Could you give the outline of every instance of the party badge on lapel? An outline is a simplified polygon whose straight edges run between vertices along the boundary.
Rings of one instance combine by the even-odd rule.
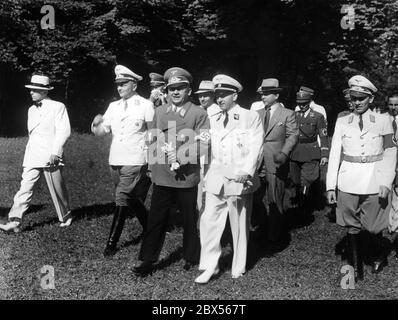
[[[370,122],[375,123],[375,116],[373,115],[369,115],[370,119]]]
[[[135,99],[134,103],[136,106],[140,105],[140,101],[137,99]]]
[[[351,124],[353,121],[354,116],[352,115],[351,115],[348,120],[348,124]]]
[[[181,117],[184,117],[186,113],[186,109],[182,108],[181,109],[179,113]]]
[[[239,114],[234,114],[234,120],[239,120]]]

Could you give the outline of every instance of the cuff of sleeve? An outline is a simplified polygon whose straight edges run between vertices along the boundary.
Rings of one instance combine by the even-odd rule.
[[[58,155],[56,156],[62,157],[63,152],[63,148],[61,147],[57,148],[53,148],[52,150],[52,154],[54,155]]]

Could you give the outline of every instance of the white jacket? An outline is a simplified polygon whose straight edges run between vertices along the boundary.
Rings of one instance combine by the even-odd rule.
[[[40,168],[48,166],[48,163],[52,154],[62,157],[63,153],[63,147],[71,133],[71,129],[68,114],[65,106],[63,103],[46,98],[42,100],[42,105],[39,107],[32,105],[28,111],[28,129],[29,139],[26,148],[23,163],[23,167]]]
[[[247,110],[237,105],[228,111],[229,117],[229,121],[226,127],[223,126],[224,115],[222,113],[216,114],[210,117],[211,150],[212,156],[209,169],[205,178],[205,191],[219,195],[223,186],[225,195],[237,195],[254,192],[259,185],[259,181],[256,172],[259,156],[262,152],[262,148],[264,139],[264,132],[261,120],[257,112]],[[252,176],[252,187],[245,189],[242,183],[237,183],[233,181],[239,171],[242,171]]]
[[[337,119],[330,152],[326,181],[327,190],[335,190],[336,186],[341,191],[354,194],[377,194],[381,185],[391,188],[395,176],[396,156],[396,146],[384,149],[384,136],[391,140],[393,131],[391,121],[388,115],[384,114],[379,114],[369,110],[362,115],[363,123],[363,131],[359,130],[359,116],[355,114],[350,114]],[[368,163],[358,163],[343,161],[339,169],[341,153],[351,156],[357,156],[362,157],[383,154],[382,160]]]

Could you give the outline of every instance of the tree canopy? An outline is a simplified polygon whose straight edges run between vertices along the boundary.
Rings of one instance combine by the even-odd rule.
[[[181,66],[191,71],[195,79],[194,87],[203,79],[209,79],[220,71],[238,78],[245,88],[240,97],[241,104],[247,107],[256,99],[255,90],[263,77],[277,77],[285,88],[283,98],[288,106],[293,107],[294,93],[300,85],[312,86],[316,91],[316,100],[325,106],[332,119],[344,107],[341,90],[346,88],[349,76],[359,73],[368,76],[381,91],[376,102],[383,105],[385,97],[398,89],[398,2],[394,0],[352,0],[349,4],[354,10],[353,28],[343,29],[341,22],[346,13],[341,10],[348,1],[336,0],[193,0],[89,0],[81,1],[65,0],[2,0],[0,7],[0,135],[24,134],[26,108],[29,103],[28,95],[23,86],[34,72],[48,73],[56,85],[55,96],[67,104],[73,128],[86,132],[93,115],[104,111],[110,101],[116,97],[113,82],[113,67],[118,63],[127,65],[145,78],[138,89],[144,96],[148,94],[148,73],[153,71],[161,73],[170,66]],[[42,30],[40,23],[43,15],[40,11],[44,4],[55,8],[55,28]]]

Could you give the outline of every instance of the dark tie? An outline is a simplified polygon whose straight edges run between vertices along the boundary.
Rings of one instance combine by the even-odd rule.
[[[224,122],[223,120],[224,129],[226,127],[229,120],[228,117],[228,112],[224,112]]]
[[[394,118],[392,125],[393,125],[394,135],[395,136],[397,132],[397,128],[396,117],[395,115]]]
[[[42,106],[42,101],[35,101],[34,104],[35,106],[40,107]]]
[[[362,132],[363,129],[363,123],[362,114],[360,114],[359,117],[359,127]]]
[[[266,111],[264,123],[264,130],[266,133],[268,128],[270,117],[270,109],[269,107]]]

